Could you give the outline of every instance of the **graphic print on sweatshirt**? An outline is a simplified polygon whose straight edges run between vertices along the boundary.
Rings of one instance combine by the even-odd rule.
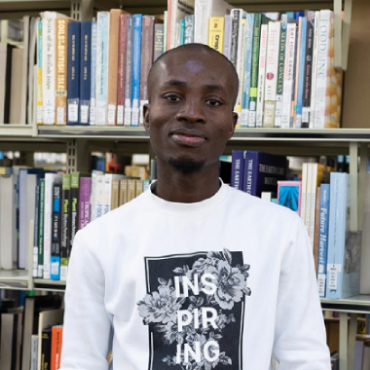
[[[224,370],[243,370],[242,347],[245,297],[251,295],[251,291],[247,286],[248,273],[250,266],[243,263],[243,252],[232,252],[224,248],[224,252],[200,252],[191,254],[173,255],[158,257],[146,257],[145,262],[147,293],[143,299],[137,303],[139,314],[143,319],[143,323],[149,327],[149,361],[148,370],[162,370],[166,368],[176,370],[208,370],[213,369]]]

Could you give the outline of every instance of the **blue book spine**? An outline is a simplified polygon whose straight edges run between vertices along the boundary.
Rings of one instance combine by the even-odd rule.
[[[181,22],[181,28],[180,41],[180,45],[184,45],[185,43],[185,19],[182,19]]]
[[[304,88],[305,74],[306,51],[307,31],[307,17],[302,17],[301,32],[300,48],[299,53],[300,53],[299,66],[299,74],[298,87],[297,98],[296,119],[296,128],[301,128],[302,126],[303,97]]]
[[[132,83],[132,117],[131,126],[139,126],[139,119],[140,97],[140,76],[141,54],[141,50],[142,18],[142,14],[137,14],[133,16],[134,37],[133,50]]]
[[[320,208],[319,231],[318,263],[318,280],[319,294],[320,298],[325,298],[326,286],[327,264],[328,237],[329,216],[330,194],[330,184],[321,184]]]
[[[80,124],[85,125],[89,124],[90,103],[91,91],[91,50],[92,42],[91,44],[92,32],[92,21],[81,21],[81,36],[80,69]]]
[[[133,28],[133,17],[128,15],[127,20],[127,42],[126,57],[125,92],[125,97],[124,120],[124,126],[131,126],[132,114],[132,74],[133,52],[133,45],[134,41],[133,39],[134,35]]]
[[[246,28],[245,53],[244,78],[243,88],[242,105],[242,110],[240,122],[242,127],[248,127],[249,108],[250,96],[251,71],[252,64],[253,46],[253,37],[254,17],[254,13],[247,13]]]
[[[342,290],[343,286],[344,261],[345,257],[345,247],[346,225],[347,207],[348,185],[348,173],[330,173],[330,192],[329,235],[328,243],[327,266],[326,299],[339,299],[343,298]]]
[[[236,189],[243,190],[244,164],[245,151],[239,150],[233,150],[232,153],[232,163],[231,182],[231,186]]]
[[[68,27],[68,71],[67,94],[68,115],[67,122],[68,125],[79,125],[79,103],[80,93],[79,89],[80,81],[80,32],[81,34],[80,22],[69,22]]]
[[[96,125],[106,125],[108,96],[108,72],[109,50],[109,34],[110,16],[109,12],[98,12],[97,25],[97,30],[96,73]]]
[[[38,82],[37,86],[37,123],[42,125],[43,121],[43,113],[42,92],[42,57],[43,53],[42,46],[42,20],[39,20],[38,23],[37,45],[37,57],[38,73],[37,78]]]
[[[96,121],[96,53],[97,47],[96,49],[97,43],[97,22],[93,20],[91,30],[91,66],[90,97],[90,104],[89,125],[95,125]]]
[[[256,151],[247,151],[247,152],[244,163],[244,170],[243,187],[243,191],[244,191],[251,195],[256,195],[257,180],[258,158],[258,154],[260,154]]]
[[[51,267],[50,272],[51,270],[50,276],[51,280],[60,280],[60,247],[61,225],[61,213],[60,202],[61,198],[62,184],[56,183],[53,187],[53,202],[52,225],[52,240],[50,264]]]

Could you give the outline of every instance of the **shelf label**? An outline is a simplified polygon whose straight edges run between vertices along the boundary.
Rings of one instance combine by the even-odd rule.
[[[78,122],[78,104],[73,103],[69,103],[68,106],[68,121],[71,122]]]
[[[95,125],[96,121],[96,113],[95,104],[96,106],[95,98],[91,98],[90,103],[90,125]]]
[[[117,108],[117,125],[123,125],[124,123],[124,107],[123,105],[119,105]]]
[[[81,121],[80,123],[88,124],[89,122],[88,123],[88,118],[89,106],[87,105],[81,105]]]
[[[57,110],[57,124],[62,125],[66,123],[65,120],[65,111],[64,107],[58,107]]]
[[[319,297],[324,297],[325,295],[326,276],[325,274],[324,274],[318,274],[318,285]]]
[[[108,107],[108,117],[107,122],[108,120],[108,125],[115,125],[115,121],[116,107],[115,105],[109,104]]]
[[[340,264],[328,264],[327,269],[328,276],[329,282],[329,290],[334,291],[336,291],[338,288],[338,273],[339,275],[342,271],[342,265]]]

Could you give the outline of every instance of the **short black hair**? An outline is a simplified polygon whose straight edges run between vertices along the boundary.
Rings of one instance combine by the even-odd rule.
[[[222,58],[226,61],[230,68],[231,73],[233,78],[236,85],[236,92],[235,101],[239,90],[239,79],[238,74],[234,65],[225,55],[208,46],[208,45],[197,43],[188,43],[190,44],[185,44],[169,50],[164,53],[156,59],[156,60],[152,65],[149,72],[147,81],[148,85],[150,84],[150,81],[159,64],[161,60],[174,53],[181,51],[186,51],[205,52],[213,54]],[[148,87],[148,93],[149,91],[149,86]]]

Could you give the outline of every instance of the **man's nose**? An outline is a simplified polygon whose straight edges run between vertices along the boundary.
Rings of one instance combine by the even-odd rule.
[[[191,123],[205,123],[206,121],[206,117],[205,115],[203,102],[199,99],[187,99],[176,116],[177,120],[181,121],[185,121]]]

